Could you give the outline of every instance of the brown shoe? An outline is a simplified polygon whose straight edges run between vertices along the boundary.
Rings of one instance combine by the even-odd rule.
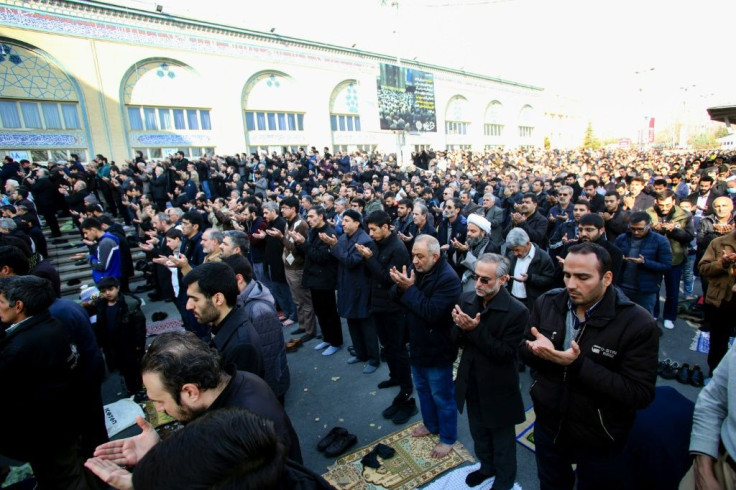
[[[286,343],[286,352],[294,352],[299,349],[298,348],[302,346],[302,342],[299,338],[295,338]]]

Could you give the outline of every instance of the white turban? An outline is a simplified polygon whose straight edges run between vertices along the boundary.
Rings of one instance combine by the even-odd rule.
[[[491,223],[484,217],[477,214],[470,214],[467,219],[468,224],[473,224],[483,231],[487,234],[491,232]]]

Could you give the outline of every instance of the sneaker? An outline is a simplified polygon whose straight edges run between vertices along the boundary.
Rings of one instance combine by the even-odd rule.
[[[412,417],[418,413],[418,409],[414,398],[410,398],[410,399],[404,402],[399,404],[399,409],[392,418],[393,422],[398,425],[402,425],[406,423]]]
[[[333,346],[331,345],[325,349],[322,353],[323,356],[330,356],[341,350],[341,346]]]
[[[366,364],[363,369],[363,374],[371,374],[375,372],[378,368],[378,365]]]
[[[314,350],[321,350],[326,348],[330,346],[331,345],[327,342],[321,342],[314,347]]]
[[[295,322],[296,321],[286,318],[282,323],[283,326],[286,327],[293,325]]]
[[[354,364],[362,362],[356,356],[352,356],[346,361],[348,365],[349,364]]]
[[[688,363],[684,363],[677,372],[676,376],[676,380],[681,383],[685,384],[689,384],[692,377],[692,371]]]
[[[673,321],[671,320],[664,320],[663,325],[665,329],[671,330],[675,328],[675,325]]]
[[[699,388],[704,386],[705,382],[705,378],[700,366],[696,364],[693,368],[690,379],[690,383],[691,385]]]

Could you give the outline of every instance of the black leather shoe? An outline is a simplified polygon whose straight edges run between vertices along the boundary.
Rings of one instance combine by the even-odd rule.
[[[381,382],[376,386],[380,389],[391,388],[389,387],[399,386],[399,382],[398,381],[391,378],[389,379]]]
[[[664,366],[660,375],[663,379],[674,379],[677,375],[677,371],[680,367],[677,362],[671,362],[668,364],[665,360],[665,366]]]
[[[410,399],[406,401],[401,403],[397,412],[392,419],[393,422],[398,425],[402,425],[406,423],[410,418],[418,413],[418,409],[414,398],[410,398]]]
[[[299,327],[300,328],[297,328],[291,332],[291,335],[298,335],[305,334],[306,332],[303,328]]]
[[[692,376],[692,371],[690,368],[688,363],[684,363],[681,368],[677,371],[676,380],[681,383],[685,384],[689,384]]]
[[[696,364],[693,368],[690,379],[690,383],[691,385],[699,388],[704,386],[704,375],[702,371],[700,366]]]
[[[334,427],[327,435],[320,440],[317,446],[318,451],[322,452],[336,440],[338,436],[343,435],[347,435],[348,433],[346,429],[341,427]]]
[[[337,436],[336,440],[325,449],[324,454],[329,457],[334,457],[342,454],[348,449],[356,444],[357,444],[357,436],[353,434],[348,433]]]

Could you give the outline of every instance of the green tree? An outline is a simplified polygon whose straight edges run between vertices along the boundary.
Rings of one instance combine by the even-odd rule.
[[[592,122],[589,121],[585,133],[583,143],[583,148],[590,149],[597,149],[601,147],[601,141],[595,137],[592,125]]]
[[[714,136],[716,139],[724,137],[729,135],[730,134],[727,127],[725,126],[719,126],[716,130],[714,134]]]
[[[692,148],[700,150],[717,148],[719,145],[713,134],[704,133],[700,133],[693,136],[688,140],[688,143]]]

